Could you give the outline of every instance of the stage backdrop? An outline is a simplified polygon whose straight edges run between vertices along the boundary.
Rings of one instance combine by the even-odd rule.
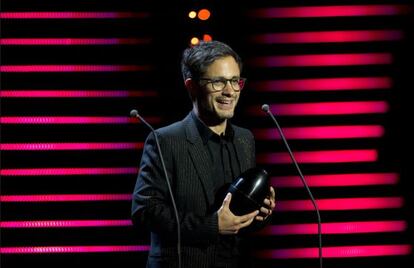
[[[248,78],[234,122],[252,130],[256,137],[257,163],[270,173],[278,200],[272,224],[254,236],[259,267],[318,267],[317,217],[274,124],[260,108],[266,102],[278,119],[321,210],[322,222],[324,263],[326,267],[388,267],[409,261],[412,248],[412,231],[409,206],[413,206],[408,185],[412,176],[407,158],[403,158],[408,138],[406,125],[399,123],[408,116],[409,62],[412,57],[410,22],[412,10],[407,1],[328,1],[217,1],[149,1],[115,0],[93,1],[67,0],[20,1],[2,0],[1,21],[1,265],[5,267],[54,267],[59,266],[96,267],[144,267],[149,247],[149,233],[132,228],[130,217],[131,196],[137,174],[144,141],[149,131],[141,122],[129,118],[129,111],[135,108],[156,128],[183,118],[192,106],[182,84],[179,62],[182,50],[193,41],[216,39],[229,43],[245,60],[243,76]]]

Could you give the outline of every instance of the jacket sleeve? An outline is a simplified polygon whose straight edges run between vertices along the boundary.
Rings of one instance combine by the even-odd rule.
[[[135,226],[140,226],[160,235],[166,240],[172,242],[176,241],[177,235],[177,223],[170,195],[166,181],[155,139],[153,134],[150,134],[146,141],[140,165],[140,169],[133,194],[132,207],[132,219]],[[218,217],[216,213],[209,215],[200,215],[193,212],[188,212],[178,211],[179,217],[181,236],[181,241],[188,244],[199,243],[210,243],[218,238]],[[174,188],[172,181],[175,167],[172,163],[172,150],[162,139],[160,135],[157,135],[165,163],[171,187]],[[179,210],[179,203],[176,208]]]

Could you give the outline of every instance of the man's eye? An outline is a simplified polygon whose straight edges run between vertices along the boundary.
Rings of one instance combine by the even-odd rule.
[[[215,84],[223,84],[226,82],[223,80],[213,80],[212,82]]]

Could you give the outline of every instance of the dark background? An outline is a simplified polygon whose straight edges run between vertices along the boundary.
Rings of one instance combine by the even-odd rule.
[[[413,245],[412,215],[413,206],[411,161],[412,143],[410,131],[413,50],[413,19],[407,1],[298,1],[162,1],[51,1],[18,1],[4,0],[1,4],[1,12],[81,11],[130,12],[149,12],[149,18],[87,19],[2,19],[1,38],[151,38],[149,44],[117,45],[91,45],[35,46],[1,45],[1,65],[139,65],[144,64],[153,66],[152,71],[138,72],[1,72],[1,91],[38,90],[135,90],[156,92],[156,97],[94,98],[15,98],[1,96],[1,117],[56,116],[114,116],[127,117],[131,109],[137,108],[144,117],[156,117],[161,119],[153,125],[160,128],[184,117],[192,107],[182,82],[179,63],[182,51],[194,35],[200,37],[205,33],[211,34],[214,39],[226,42],[238,52],[246,62],[243,74],[249,79],[238,108],[234,123],[252,129],[274,127],[268,117],[251,115],[247,108],[265,103],[294,103],[299,102],[383,100],[389,103],[391,109],[385,114],[326,116],[279,116],[280,124],[284,127],[323,125],[376,124],[384,126],[385,136],[378,138],[323,140],[293,140],[289,142],[294,151],[341,149],[378,149],[378,161],[366,163],[301,164],[304,175],[344,173],[394,172],[400,174],[399,184],[393,185],[342,187],[311,187],[315,198],[376,197],[403,197],[405,201],[402,208],[388,209],[322,211],[323,222],[402,220],[408,224],[408,229],[399,232],[359,233],[324,235],[324,246],[385,245]],[[63,142],[143,142],[149,130],[140,123],[116,124],[17,124],[1,123],[1,144]],[[118,245],[148,245],[148,233],[142,230],[134,230],[131,226],[60,228],[7,228],[1,227],[1,248],[12,247]],[[132,193],[137,174],[49,176],[6,176],[2,175],[1,182],[1,196],[67,194]],[[1,149],[1,170],[36,168],[71,167],[138,167],[142,150],[102,150],[26,151]],[[9,202],[1,201],[1,221],[130,219],[130,201],[40,202]],[[126,252],[22,254],[1,254],[1,267],[20,267],[31,265],[44,267],[71,266],[87,267],[93,265],[104,267],[128,265],[144,268],[147,252]],[[250,85],[261,80],[280,79],[339,77],[360,77],[384,76],[392,78],[393,86],[386,89],[327,92],[258,92]],[[250,42],[250,37],[258,33],[342,30],[368,30],[394,29],[402,31],[403,39],[394,41],[308,44],[279,44],[265,45]],[[320,5],[353,5],[406,5],[407,13],[390,16],[366,16],[350,17],[259,19],[247,16],[254,8]],[[278,68],[257,68],[248,63],[256,56],[338,53],[374,53],[391,53],[394,63],[386,65]],[[325,258],[325,267],[411,267],[411,256],[382,256],[373,257],[347,258]],[[254,238],[258,250],[317,247],[317,235],[269,235]],[[282,212],[276,212],[272,225],[277,226],[282,224],[315,223],[316,217],[313,211]],[[317,267],[318,259],[261,259],[258,267]],[[309,199],[303,189],[283,187],[277,190],[277,200]],[[257,140],[257,154],[285,151],[279,140]],[[296,175],[293,166],[282,164],[262,164],[273,176]],[[207,21],[191,20],[187,15],[191,9],[209,8],[213,15]]]

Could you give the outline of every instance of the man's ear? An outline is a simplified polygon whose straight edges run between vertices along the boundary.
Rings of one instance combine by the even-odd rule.
[[[194,99],[196,95],[197,86],[198,86],[196,82],[191,78],[187,78],[184,83],[187,90],[192,99]]]

